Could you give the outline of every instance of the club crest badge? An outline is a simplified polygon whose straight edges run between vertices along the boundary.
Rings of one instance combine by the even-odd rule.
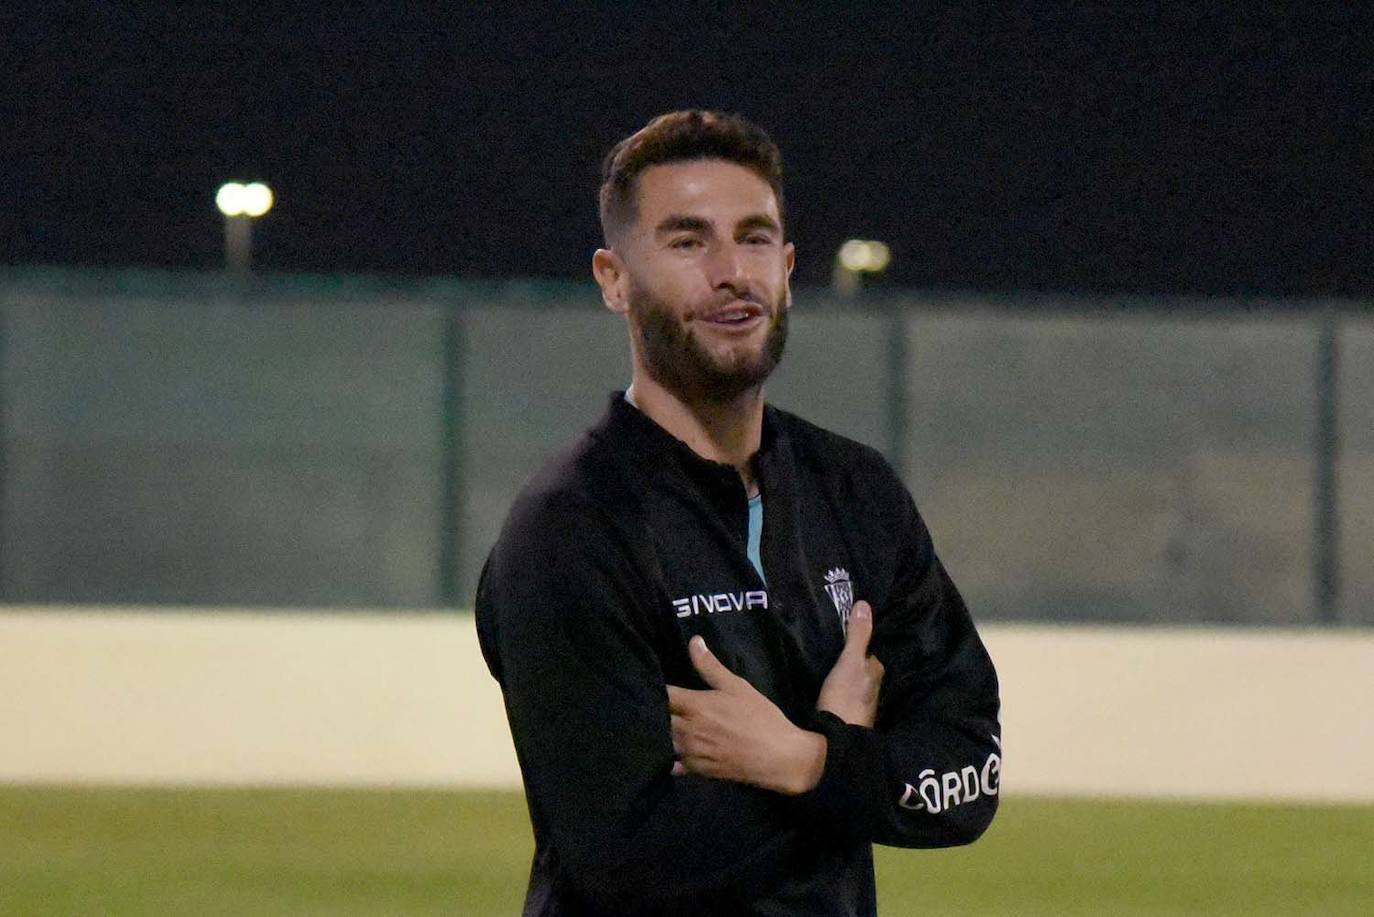
[[[826,592],[829,596],[839,616],[842,632],[847,633],[847,624],[854,600],[854,594],[853,585],[847,570],[838,567],[827,571],[824,575]]]

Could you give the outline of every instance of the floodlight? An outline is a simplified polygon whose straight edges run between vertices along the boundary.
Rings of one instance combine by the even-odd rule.
[[[235,182],[229,182],[220,187],[215,198],[215,202],[221,213],[228,217],[239,216],[244,213],[244,206],[243,201],[245,188],[242,184]]]
[[[219,188],[215,197],[215,203],[225,218],[225,253],[227,266],[236,273],[246,274],[251,268],[252,221],[266,214],[273,206],[274,194],[266,184],[259,182],[244,184],[237,182],[227,182]]]
[[[858,273],[878,273],[886,269],[890,262],[890,251],[887,245],[878,241],[851,239],[843,244],[838,253],[839,262],[845,270]]]
[[[232,217],[245,216],[253,218],[261,217],[270,210],[274,202],[274,194],[268,186],[260,182],[245,184],[230,182],[221,186],[216,195],[216,205],[225,216]]]
[[[274,194],[268,186],[259,182],[254,182],[242,187],[242,209],[247,216],[255,218],[262,216],[270,210],[274,202]]]

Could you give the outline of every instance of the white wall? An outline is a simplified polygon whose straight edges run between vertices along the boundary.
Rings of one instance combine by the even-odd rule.
[[[440,615],[12,608],[0,612],[0,782],[518,786],[518,777],[499,694],[479,656],[471,616]],[[1374,801],[1374,631],[1183,630],[989,625],[981,629],[1002,677],[1006,789],[1019,794],[1170,796]]]
[[[498,690],[481,663],[471,616],[208,611],[58,610],[12,609],[0,616],[0,780],[116,783],[509,785],[518,779]]]

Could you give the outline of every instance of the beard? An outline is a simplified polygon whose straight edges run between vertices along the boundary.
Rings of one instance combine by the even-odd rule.
[[[763,345],[756,350],[734,350],[722,356],[712,354],[663,300],[645,289],[630,289],[629,312],[638,328],[640,353],[649,375],[658,383],[688,402],[726,403],[761,385],[780,362],[785,347],[791,291],[785,290],[773,304],[749,299],[766,310],[769,323]]]

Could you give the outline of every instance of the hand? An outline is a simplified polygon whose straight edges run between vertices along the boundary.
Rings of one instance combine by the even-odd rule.
[[[868,654],[867,649],[873,630],[872,607],[865,601],[858,601],[854,605],[849,618],[845,644],[837,661],[823,683],[817,702],[817,709],[831,712],[849,724],[872,727],[876,717],[879,692],[885,668],[878,659]]]
[[[699,691],[668,685],[673,747],[679,759],[672,770],[675,775],[690,773],[748,784],[786,794],[803,793],[816,785],[823,771],[827,744],[824,736],[798,728],[772,703],[743,678],[731,673],[711,652],[699,635],[688,644],[693,664],[710,689]]]

